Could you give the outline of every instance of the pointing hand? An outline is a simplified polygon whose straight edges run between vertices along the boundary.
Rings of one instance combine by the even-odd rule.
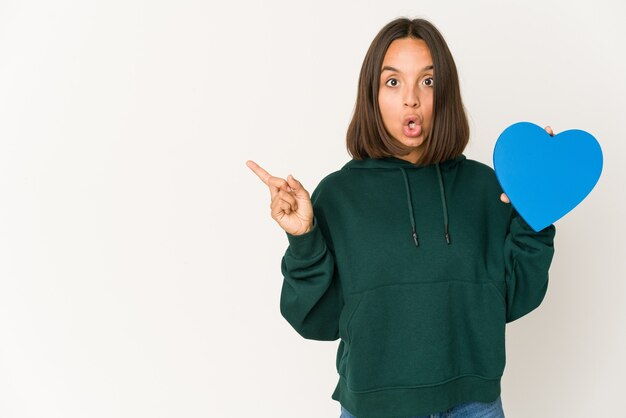
[[[271,195],[271,203],[270,205],[272,218],[277,221],[280,227],[288,233],[294,235],[300,235],[310,231],[313,226],[313,209],[309,192],[293,176],[289,175],[286,180],[279,177],[272,176],[252,160],[248,160],[246,164],[269,188]]]

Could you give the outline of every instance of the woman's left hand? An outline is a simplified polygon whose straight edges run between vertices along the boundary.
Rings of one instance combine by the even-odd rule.
[[[508,197],[505,193],[502,193],[500,197],[501,201],[505,203],[510,203],[510,201]],[[552,136],[554,136],[554,134],[551,127],[550,126],[546,126],[544,129]]]

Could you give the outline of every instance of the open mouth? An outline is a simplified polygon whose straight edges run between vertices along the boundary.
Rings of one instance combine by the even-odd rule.
[[[418,122],[418,118],[410,116],[405,119],[405,124],[403,128],[404,135],[408,137],[415,138],[422,134],[422,126]]]

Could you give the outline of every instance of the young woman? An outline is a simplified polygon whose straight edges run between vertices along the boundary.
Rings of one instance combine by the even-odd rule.
[[[355,111],[347,133],[347,149],[353,158],[340,169],[323,178],[311,195],[291,174],[285,179],[273,176],[250,160],[246,163],[269,187],[271,194],[271,215],[286,232],[289,244],[281,263],[283,282],[280,305],[282,315],[303,338],[330,341],[340,339],[336,360],[339,381],[331,397],[340,402],[342,417],[503,417],[500,382],[505,366],[505,325],[536,309],[545,297],[553,252],[554,224],[537,233],[513,209],[489,166],[466,158],[462,153],[469,139],[469,128],[461,97],[455,62],[440,32],[427,20],[399,18],[386,25],[375,37],[364,59],[360,75]]]

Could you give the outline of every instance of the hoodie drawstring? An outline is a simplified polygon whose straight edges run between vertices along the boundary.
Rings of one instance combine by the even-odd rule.
[[[448,228],[448,217],[444,186],[439,165],[437,162],[436,167],[439,183],[440,193],[442,202],[444,221],[444,237],[448,245],[450,244],[450,238]],[[412,204],[410,189],[407,176],[404,167],[399,167],[403,175],[404,179],[407,196],[407,200],[412,229],[412,235],[415,246],[419,246],[418,236],[416,230],[415,222]]]
[[[441,199],[442,203],[444,219],[444,234],[446,241],[449,246],[450,243],[450,238],[448,230],[448,217],[447,206],[445,196],[445,192],[439,163],[437,163],[436,166],[439,182]]]
[[[399,167],[404,177],[404,179],[406,190],[409,213],[412,227],[412,234],[414,243],[417,248],[419,246],[418,239],[416,232],[415,223],[412,205],[411,198],[410,190],[406,173],[403,167]]]

